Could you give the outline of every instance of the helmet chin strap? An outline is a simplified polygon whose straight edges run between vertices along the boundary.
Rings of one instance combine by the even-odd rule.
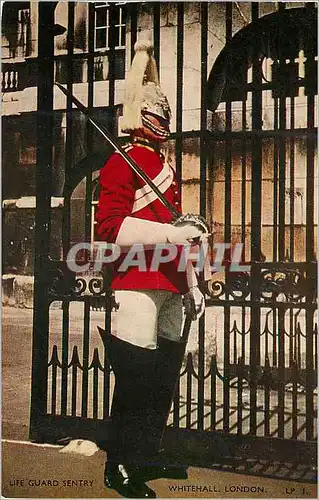
[[[152,123],[149,119],[142,114],[142,124],[150,130],[159,137],[162,138],[167,138],[170,136],[170,132],[166,130],[162,127],[158,127]]]

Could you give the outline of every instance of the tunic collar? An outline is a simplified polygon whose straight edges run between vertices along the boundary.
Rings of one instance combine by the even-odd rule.
[[[159,154],[161,153],[159,145],[146,139],[137,137],[133,139],[132,144],[133,145],[135,145],[143,147],[155,152],[155,153]]]

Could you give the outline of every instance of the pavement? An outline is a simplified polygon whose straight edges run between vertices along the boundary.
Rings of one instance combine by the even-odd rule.
[[[62,446],[40,445],[21,441],[4,440],[2,444],[2,495],[6,498],[119,498],[118,493],[103,486],[103,473],[105,454],[100,450],[91,457],[74,454],[61,453]],[[190,467],[188,471],[189,476],[187,480],[158,479],[147,482],[155,490],[159,498],[304,498],[317,498],[315,485],[284,480],[256,477],[208,469]]]
[[[72,453],[61,453],[62,446],[31,443],[28,439],[29,407],[31,359],[32,310],[21,310],[5,306],[3,310],[2,350],[2,482],[1,486],[2,498],[119,498],[118,493],[103,486],[103,471],[106,454],[101,449],[90,457]],[[187,480],[178,480],[158,478],[147,483],[155,490],[158,498],[317,498],[317,486],[308,482],[269,478],[261,475],[238,474],[230,471],[190,467],[188,470],[189,476]]]

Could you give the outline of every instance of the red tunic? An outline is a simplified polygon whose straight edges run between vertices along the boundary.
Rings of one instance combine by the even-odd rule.
[[[133,172],[131,168],[119,154],[114,153],[100,172],[100,196],[96,215],[97,227],[97,233],[100,240],[115,243],[119,230],[124,219],[128,216],[161,223],[171,223],[172,215],[145,183]],[[114,265],[114,276],[112,282],[112,289],[117,290],[152,289],[166,290],[178,293],[187,293],[186,273],[177,271],[178,257],[170,262],[161,263],[157,271],[149,270],[154,250],[145,250],[147,271],[140,271],[137,266],[131,266],[124,272],[119,272],[118,269],[124,257],[119,258]],[[165,195],[166,199],[180,211],[181,207],[180,197],[175,175],[172,169],[164,160],[163,155],[147,147],[136,144],[127,149],[127,152],[153,181]]]

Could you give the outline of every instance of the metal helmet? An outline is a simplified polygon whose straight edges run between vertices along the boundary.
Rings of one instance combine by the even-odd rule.
[[[162,122],[166,123],[168,128],[171,117],[171,110],[166,96],[163,92],[159,84],[158,72],[155,60],[153,56],[153,44],[149,41],[135,43],[135,53],[131,68],[126,81],[126,88],[121,127],[122,131],[130,133],[140,128],[144,125],[160,135],[165,136],[169,136],[169,132],[165,132],[162,127],[158,128],[147,118],[148,114],[155,116]]]
[[[158,85],[153,82],[148,82],[143,85],[142,97],[141,108],[141,113],[145,112],[149,113],[169,122],[171,118],[171,110],[166,96],[163,92],[159,85]]]

